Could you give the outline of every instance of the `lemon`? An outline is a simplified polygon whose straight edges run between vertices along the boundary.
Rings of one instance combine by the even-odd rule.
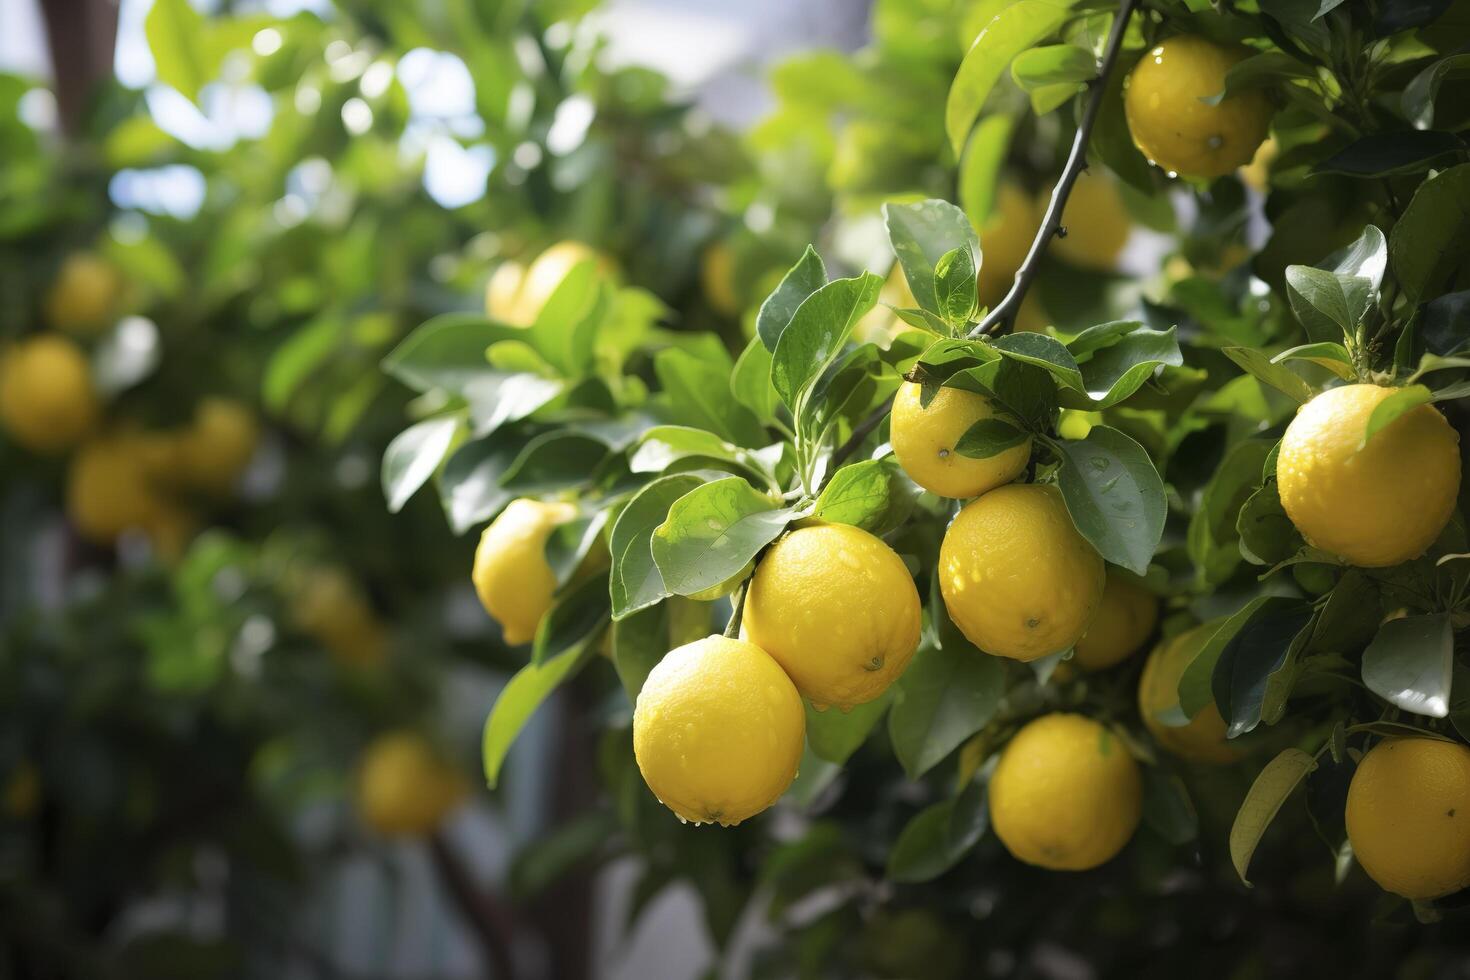
[[[1105,582],[1104,561],[1075,528],[1058,489],[1051,485],[1011,484],[991,491],[965,506],[947,529],[940,549],[940,590],[951,618],[971,642],[987,653],[1027,662],[1069,649],[1084,635],[1101,601]]]
[[[611,275],[615,268],[610,259],[583,243],[574,241],[561,241],[544,250],[521,274],[518,263],[503,263],[492,277],[487,288],[486,302],[487,314],[494,318],[515,326],[528,326],[535,321],[541,310],[571,270],[584,261],[593,260],[604,275]]]
[[[1043,217],[1037,210],[1030,195],[1014,183],[1004,182],[998,187],[993,212],[978,231],[982,260],[977,279],[977,291],[980,304],[992,308],[1004,297],[1013,285],[1015,277],[1030,249]]]
[[[992,827],[1008,851],[1019,860],[1051,870],[1087,870],[1107,862],[1125,846],[1137,828],[1142,812],[1142,782],[1139,768],[1122,741],[1104,725],[1075,713],[1052,713],[1026,724],[1004,748],[989,785],[989,803]]]
[[[955,446],[968,429],[978,421],[995,417],[997,413],[992,400],[981,394],[951,387],[940,387],[926,408],[922,404],[922,385],[904,381],[895,397],[890,422],[892,448],[901,466],[915,483],[940,496],[958,498],[977,496],[1013,480],[1024,471],[1030,458],[1032,441],[1029,435],[1019,444],[986,458],[966,457],[955,451]]]
[[[1458,435],[1434,407],[1422,404],[1403,414],[1363,445],[1367,422],[1376,406],[1395,390],[1364,383],[1329,389],[1302,406],[1282,437],[1276,468],[1280,498],[1286,513],[1309,543],[1362,568],[1392,566],[1423,554],[1453,515],[1461,477]]]
[[[196,409],[193,422],[180,438],[176,448],[180,476],[190,485],[217,493],[228,491],[239,479],[254,455],[259,442],[259,425],[253,413],[244,404],[227,398],[209,397],[200,402]]]
[[[1248,164],[1239,168],[1238,175],[1245,184],[1259,193],[1265,193],[1268,188],[1271,164],[1280,155],[1280,146],[1274,136],[1263,141]]]
[[[0,792],[0,812],[14,819],[25,819],[33,815],[39,807],[41,795],[41,784],[39,772],[34,764],[28,761],[22,761],[12,769],[3,782],[3,792]]]
[[[426,738],[414,732],[396,731],[379,736],[365,750],[359,764],[356,789],[357,808],[364,822],[377,833],[387,836],[421,836],[432,832],[467,797],[467,785],[462,776],[443,761]]]
[[[94,426],[98,412],[98,403],[86,357],[73,341],[54,334],[44,334],[20,342],[0,355],[0,426],[19,444],[39,453],[55,453],[71,448]]]
[[[842,524],[824,524],[800,528],[780,539],[761,560],[748,588],[743,621],[744,634],[779,663],[802,693],[820,707],[836,705],[845,710],[878,697],[902,673],[919,645],[922,605],[912,579],[901,558],[879,538],[859,528]]]
[[[171,498],[158,497],[142,523],[142,527],[155,553],[167,563],[175,563],[181,558],[197,532],[199,525],[198,516]]]
[[[1117,570],[1109,566],[1106,575],[1106,583],[1098,611],[1083,637],[1076,644],[1072,663],[1085,670],[1101,670],[1117,664],[1139,649],[1152,632],[1157,621],[1159,604],[1157,597]]]
[[[1227,726],[1213,700],[1183,726],[1170,726],[1160,716],[1179,704],[1178,685],[1186,669],[1221,625],[1218,620],[1192,628],[1160,643],[1149,655],[1139,682],[1138,703],[1140,717],[1156,741],[1170,753],[1190,761],[1206,763],[1229,763],[1241,758],[1242,752],[1226,739]]]
[[[114,266],[93,253],[77,251],[64,260],[55,279],[43,300],[43,309],[48,322],[57,328],[76,333],[95,333],[112,326],[122,291],[122,280]]]
[[[1201,100],[1221,94],[1228,70],[1253,52],[1246,47],[1221,45],[1200,36],[1180,35],[1157,44],[1142,57],[1125,82],[1125,114],[1135,144],[1150,160],[1172,174],[1198,178],[1220,177],[1250,162],[1267,133],[1274,107],[1262,89],[1252,89],[1234,94],[1213,105]]]
[[[524,497],[511,502],[483,532],[475,554],[471,580],[486,611],[500,623],[506,644],[517,645],[532,641],[542,618],[551,606],[557,583],[545,554],[546,542],[555,528],[575,516],[575,507],[566,503],[545,503]]]
[[[1064,207],[1062,221],[1066,234],[1053,240],[1049,246],[1052,253],[1076,266],[1104,271],[1112,271],[1132,232],[1132,224],[1115,181],[1106,176],[1084,171],[1074,184]],[[1043,211],[1050,196],[1049,190],[1038,205]]]
[[[114,436],[88,442],[77,453],[69,466],[67,488],[67,513],[80,535],[97,544],[110,545],[122,532],[131,528],[145,528],[157,512],[161,498],[149,475],[137,443],[126,436]]]
[[[782,795],[795,778],[804,748],[805,714],[798,692],[776,661],[754,643],[713,635],[671,650],[649,674],[637,698],[633,721],[634,752],[642,775],[655,796],[684,820],[734,825],[766,809]]]
[[[356,582],[342,570],[333,568],[313,568],[303,576],[290,596],[292,618],[299,628],[319,641],[337,662],[352,666],[368,666],[382,662],[387,652],[388,632]]]
[[[1470,749],[1462,744],[1421,737],[1396,737],[1380,742],[1361,760],[1352,778],[1346,802],[1346,828],[1355,857],[1369,876],[1384,889],[1409,899],[1423,900],[1440,897],[1470,886]]]
[[[705,296],[714,310],[726,316],[737,316],[741,311],[741,306],[735,286],[735,271],[734,254],[728,243],[720,241],[712,244],[705,249],[701,257],[700,270],[701,285]]]

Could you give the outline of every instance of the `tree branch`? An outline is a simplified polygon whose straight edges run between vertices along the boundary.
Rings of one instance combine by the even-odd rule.
[[[456,858],[441,832],[435,832],[427,841],[433,862],[448,891],[478,939],[496,978],[514,978],[516,974],[512,949],[516,929],[508,913],[488,894],[478,887]]]
[[[1030,285],[1037,274],[1040,262],[1052,238],[1059,233],[1065,204],[1075,182],[1086,165],[1087,146],[1101,107],[1108,81],[1114,68],[1136,0],[1121,0],[1107,41],[1098,76],[1089,82],[1089,97],[1077,130],[1064,170],[1053,192],[1042,224],[1009,292],[969,335],[972,339],[997,332],[1013,320]]]
[[[894,398],[890,396],[861,422],[854,429],[850,437],[834,451],[828,463],[825,481],[829,480],[841,463],[857,449],[871,432],[875,430],[891,410]]]

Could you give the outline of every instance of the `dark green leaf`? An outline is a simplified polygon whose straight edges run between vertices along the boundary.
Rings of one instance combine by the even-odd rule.
[[[1185,785],[1177,775],[1155,766],[1144,767],[1143,821],[1171,845],[1179,846],[1197,838],[1199,833],[1199,817]]]
[[[1470,272],[1465,261],[1466,240],[1470,238],[1470,164],[1463,164],[1441,172],[1422,183],[1392,231],[1390,242],[1390,258],[1401,287],[1411,302],[1418,302],[1435,293],[1463,289]]]
[[[1391,133],[1377,133],[1361,137],[1315,166],[1312,172],[1316,174],[1341,174],[1353,177],[1382,177],[1423,173],[1447,156],[1463,151],[1466,145],[1453,133],[1430,130],[1405,130]]]
[[[819,758],[842,765],[864,742],[886,712],[892,699],[892,687],[870,702],[857,705],[845,712],[831,707],[819,711],[806,701],[806,730],[809,747]]]
[[[384,358],[383,367],[386,372],[419,392],[440,388],[461,394],[467,383],[493,373],[485,357],[486,350],[499,340],[516,339],[523,331],[494,323],[482,317],[466,314],[445,314],[428,321],[416,329]]]
[[[1167,507],[1162,481],[1143,447],[1116,429],[1101,425],[1093,427],[1084,440],[1054,442],[1061,461],[1058,481],[1068,510],[1081,533],[1107,561],[1144,575],[1162,534]]]
[[[1182,366],[1183,360],[1177,341],[1175,327],[1162,331],[1142,328],[1131,331],[1113,343],[1096,351],[1080,368],[1084,386],[1096,409],[1108,408],[1129,397],[1163,365]]]
[[[1435,110],[1434,102],[1442,82],[1448,78],[1460,78],[1470,75],[1470,53],[1458,53],[1439,59],[1415,76],[1404,89],[1402,95],[1403,114],[1417,129],[1424,130],[1433,125]]]
[[[1304,601],[1266,602],[1246,621],[1220,651],[1213,673],[1212,688],[1214,700],[1228,726],[1227,737],[1232,738],[1252,730],[1260,723],[1267,694],[1268,679],[1285,665],[1293,647],[1306,641],[1305,630],[1312,618],[1312,607]]]
[[[610,606],[607,577],[596,575],[581,581],[559,596],[540,622],[534,640],[531,663],[542,664],[568,652],[590,646],[595,639],[600,636],[610,619]]]
[[[957,454],[972,458],[989,458],[1024,442],[1030,437],[1028,432],[998,416],[979,420],[963,433],[953,449]]]
[[[1007,357],[1042,368],[1052,374],[1061,386],[1080,391],[1086,391],[1081,370],[1071,352],[1059,341],[1047,335],[1031,332],[1023,332],[1006,335],[996,340],[992,346]]]
[[[638,695],[648,674],[661,660],[670,647],[669,632],[669,612],[666,604],[659,604],[630,614],[611,625],[613,658],[615,669],[631,703],[636,704]]]
[[[502,486],[501,479],[521,450],[526,436],[503,429],[493,435],[466,443],[451,455],[440,474],[439,485],[441,503],[453,532],[460,535],[476,524],[490,519],[509,502],[513,495]]]
[[[1368,688],[1397,707],[1416,714],[1442,719],[1448,715],[1454,658],[1452,625],[1448,613],[1436,613],[1395,619],[1384,623],[1362,656],[1362,678]]]
[[[659,352],[654,359],[655,371],[676,417],[682,421],[718,434],[721,438],[738,445],[753,447],[764,445],[767,440],[764,430],[752,412],[737,402],[731,388],[732,367],[727,360],[723,363],[715,362],[680,349],[673,348]]]
[[[588,483],[596,467],[607,454],[607,447],[599,440],[572,430],[552,430],[532,438],[506,468],[500,479],[503,488],[517,495],[540,494],[573,488]]]
[[[984,783],[974,780],[954,799],[934,804],[917,814],[904,828],[889,855],[887,873],[889,880],[908,883],[927,882],[939,876],[959,862],[979,841],[988,825],[987,796]]]
[[[384,454],[381,472],[381,483],[389,511],[396,514],[420,487],[431,478],[450,451],[460,424],[459,417],[450,415],[427,419],[403,431],[390,442]]]

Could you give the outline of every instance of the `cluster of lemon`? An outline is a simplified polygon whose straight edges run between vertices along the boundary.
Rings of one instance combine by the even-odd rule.
[[[201,400],[190,423],[176,429],[147,431],[123,424],[104,427],[102,405],[86,352],[73,335],[94,335],[112,325],[124,288],[115,267],[95,256],[81,252],[66,259],[45,300],[45,314],[55,330],[42,332],[13,343],[0,354],[0,426],[18,445],[47,456],[75,450],[69,465],[66,496],[68,515],[81,537],[108,546],[127,530],[143,530],[163,557],[177,557],[193,534],[199,520],[190,503],[220,498],[232,489],[257,448],[260,427],[249,409],[234,400],[212,397]]]

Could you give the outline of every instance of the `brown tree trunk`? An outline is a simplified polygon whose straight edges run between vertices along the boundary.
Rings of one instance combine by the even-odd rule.
[[[97,88],[112,75],[118,16],[118,0],[41,0],[41,8],[45,19],[48,45],[55,76],[54,88],[63,132],[73,136],[80,131]]]

